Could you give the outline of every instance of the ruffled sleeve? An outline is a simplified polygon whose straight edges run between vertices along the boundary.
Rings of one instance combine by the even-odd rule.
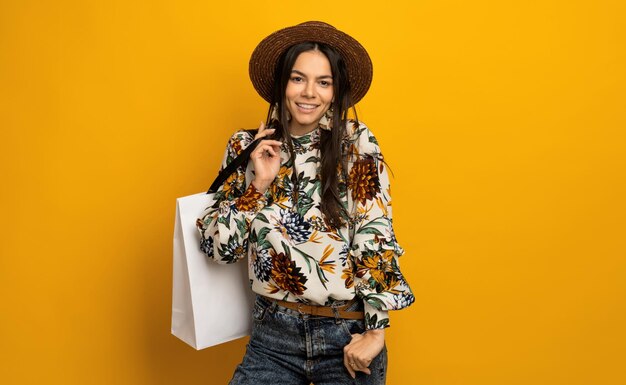
[[[267,203],[267,195],[259,192],[252,183],[246,181],[245,164],[230,175],[215,194],[216,203],[212,206],[207,208],[195,223],[201,235],[200,249],[210,258],[219,263],[233,263],[244,258],[247,254],[248,248],[248,237],[250,229],[250,224],[256,215]],[[223,158],[221,169],[223,169],[239,155],[253,140],[250,134],[243,130],[235,133],[230,139]]]
[[[363,123],[354,123],[347,146],[349,155],[348,170],[348,207],[351,217],[351,245],[350,252],[354,270],[354,282],[356,294],[364,300],[366,329],[379,329],[389,326],[388,311],[404,308],[414,302],[414,296],[399,267],[398,258],[405,252],[398,243],[393,230],[389,176],[378,143],[370,130]]]

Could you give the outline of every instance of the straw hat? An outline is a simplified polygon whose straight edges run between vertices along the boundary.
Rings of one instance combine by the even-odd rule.
[[[331,46],[339,52],[345,61],[352,92],[352,99],[355,104],[364,97],[370,86],[373,72],[371,60],[365,48],[356,40],[345,33],[326,23],[318,21],[310,21],[279,30],[268,36],[259,43],[253,52],[249,64],[249,74],[254,87],[261,97],[267,101],[271,102],[275,70],[279,58],[288,48],[296,44],[309,41],[321,43]]]

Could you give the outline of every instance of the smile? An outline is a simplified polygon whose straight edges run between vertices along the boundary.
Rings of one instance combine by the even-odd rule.
[[[318,107],[318,105],[308,104],[300,103],[296,103],[296,104],[300,109],[309,110],[313,110]]]

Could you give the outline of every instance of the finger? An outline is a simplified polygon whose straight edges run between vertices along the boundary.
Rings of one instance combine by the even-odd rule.
[[[277,154],[275,150],[270,146],[269,145],[265,151],[265,154],[270,156],[272,157],[277,156]]]
[[[371,362],[372,361],[364,357],[362,357],[356,356],[354,360],[357,364],[360,367],[365,368],[369,367],[369,365]]]
[[[278,147],[282,146],[282,142],[277,140],[267,139],[263,139],[263,140],[259,142],[259,146],[267,144],[273,146],[278,146]]]
[[[371,374],[371,370],[367,367],[361,365],[355,360],[351,361],[350,362],[350,366],[354,372],[359,371],[368,374],[368,375]]]
[[[254,138],[255,140],[258,139],[269,136],[269,135],[273,134],[276,130],[273,128],[266,128],[265,124],[262,121],[261,124],[258,130],[258,132],[255,136]]]
[[[356,373],[355,371],[352,367],[352,362],[350,362],[346,354],[344,354],[344,365],[348,371],[350,375],[353,379],[356,377]]]
[[[258,159],[260,159],[264,157],[265,153],[263,148],[259,147],[258,147],[252,152],[251,157],[251,158]]]
[[[259,145],[254,151],[256,157],[262,157],[266,155],[272,156],[277,156],[277,155],[276,151],[271,147],[273,146],[265,145]]]
[[[349,362],[351,363],[351,367],[356,371],[363,371],[364,369],[368,369],[366,365],[363,365],[362,361],[360,360],[355,356],[349,356]]]
[[[265,127],[264,121],[263,123],[261,120],[259,127],[257,131],[257,133],[254,137],[254,139],[257,139],[263,136],[262,134],[263,134]]]
[[[366,368],[356,368],[356,370],[360,371],[367,374],[368,375],[372,374],[371,373],[371,370],[369,368],[365,367]]]
[[[263,150],[262,146],[258,146],[252,151],[251,156],[256,157],[262,155],[263,151]]]
[[[360,368],[367,368],[370,366],[371,362],[371,360],[366,358],[366,356],[356,356],[354,360]]]

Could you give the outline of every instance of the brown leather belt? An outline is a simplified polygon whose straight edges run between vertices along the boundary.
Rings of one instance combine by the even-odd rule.
[[[328,306],[309,305],[301,303],[278,300],[267,298],[271,301],[276,302],[277,305],[297,311],[301,313],[314,316],[335,317],[337,316],[343,319],[364,319],[364,311],[344,311],[356,302],[356,299],[351,300],[343,306],[336,307]]]

